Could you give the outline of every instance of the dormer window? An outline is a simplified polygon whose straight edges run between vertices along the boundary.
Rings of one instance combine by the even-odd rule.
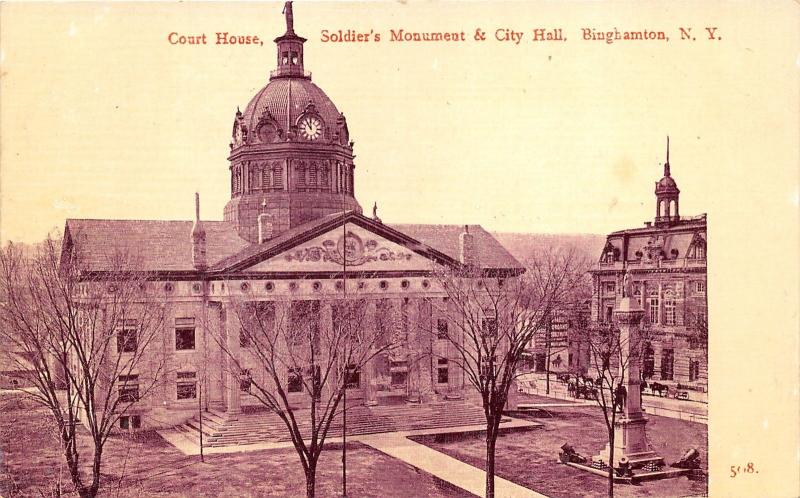
[[[706,244],[704,239],[698,234],[696,234],[693,239],[689,248],[688,252],[687,257],[691,259],[706,259]]]

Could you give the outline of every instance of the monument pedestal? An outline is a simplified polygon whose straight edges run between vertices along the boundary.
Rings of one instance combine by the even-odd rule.
[[[595,461],[602,460],[605,464],[616,468],[621,458],[626,458],[632,469],[641,468],[650,463],[654,463],[664,466],[664,460],[650,446],[646,438],[646,425],[647,421],[643,416],[629,418],[625,417],[618,419],[615,423],[615,429],[614,456],[612,461],[609,443],[598,455],[591,460]]]

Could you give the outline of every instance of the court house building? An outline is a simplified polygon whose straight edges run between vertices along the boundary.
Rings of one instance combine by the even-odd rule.
[[[332,321],[332,304],[345,293],[367,302],[366,314],[374,321],[390,311],[415,320],[409,327],[429,332],[426,339],[437,360],[413,363],[400,353],[379,355],[349,378],[347,398],[376,406],[411,399],[422,402],[459,398],[470,387],[448,359],[449,352],[440,332],[448,327],[430,304],[445,297],[432,280],[432,267],[480,267],[486,275],[503,278],[519,275],[524,269],[494,237],[478,225],[430,225],[386,223],[378,217],[376,208],[366,217],[357,198],[357,179],[352,137],[345,116],[305,70],[304,38],[294,33],[293,20],[287,16],[287,31],[276,39],[275,68],[269,74],[269,80],[233,118],[228,159],[230,198],[219,221],[201,220],[199,196],[195,199],[196,219],[183,221],[68,219],[65,226],[63,252],[81,249],[88,273],[113,272],[108,255],[121,250],[137,255],[137,270],[147,277],[148,294],[164,306],[162,346],[167,363],[159,389],[133,406],[122,423],[137,427],[169,426],[182,423],[197,412],[199,384],[203,384],[203,404],[216,410],[236,413],[259,402],[249,393],[243,377],[260,375],[255,364],[239,373],[227,368],[224,347],[210,338],[211,327],[221,329],[227,351],[242,355],[248,345],[242,339],[231,307],[234,302],[247,301],[311,309],[322,324]],[[135,399],[136,377],[145,378],[147,370],[125,377],[125,395]],[[136,334],[135,320],[124,324],[127,334]],[[413,393],[408,383],[412,375],[420,380]],[[306,393],[291,392],[300,405]],[[288,387],[294,385],[287,370]]]

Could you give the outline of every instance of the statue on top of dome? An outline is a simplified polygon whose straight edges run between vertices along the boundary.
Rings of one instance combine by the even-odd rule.
[[[286,1],[283,11],[285,15],[287,30],[287,34],[294,34],[293,25],[293,20],[292,1]]]

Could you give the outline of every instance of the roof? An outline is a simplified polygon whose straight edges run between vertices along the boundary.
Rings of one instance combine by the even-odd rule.
[[[141,271],[194,271],[191,256],[191,239],[192,221],[124,220],[70,219],[66,222],[65,237],[78,242],[83,252],[82,256],[89,271],[110,271],[115,269],[112,261],[115,254],[124,254],[135,259]],[[239,237],[232,222],[203,221],[206,234],[207,259],[210,265],[230,254],[247,246],[249,242]]]
[[[243,117],[244,123],[249,130],[255,131],[258,123],[267,109],[284,131],[288,131],[304,111],[309,103],[313,103],[317,111],[329,129],[333,129],[340,115],[339,111],[325,92],[307,78],[277,78],[272,80],[253,97],[244,110]]]
[[[87,271],[114,271],[112,260],[114,255],[124,252],[135,257],[141,271],[156,272],[169,272],[194,271],[191,258],[191,239],[192,221],[122,220],[99,220],[71,219],[66,222],[65,238],[79,242],[84,254]],[[342,224],[342,214],[334,213],[290,229],[261,244],[251,244],[238,236],[235,226],[232,222],[202,221],[206,233],[209,272],[238,271],[330,230]],[[347,221],[361,225],[389,239],[405,245],[415,251],[433,259],[459,261],[459,236],[464,230],[463,225],[431,225],[401,224],[385,225],[355,212],[349,212],[346,216]],[[481,268],[488,269],[521,269],[522,265],[490,234],[478,225],[469,225],[469,232],[473,235]]]
[[[620,251],[620,260],[629,261],[636,261],[640,259],[637,252],[646,257],[649,246],[663,251],[665,256],[671,259],[676,258],[685,258],[696,236],[706,242],[706,220],[704,215],[697,217],[684,219],[673,225],[659,227],[655,226],[617,231],[610,234],[607,239],[607,248],[609,244]],[[623,255],[623,239],[627,240],[627,254]],[[677,251],[676,255],[672,254],[673,249]]]
[[[388,224],[392,228],[409,236],[458,261],[460,248],[459,237],[464,230],[464,225]],[[477,259],[482,268],[522,268],[522,266],[497,239],[479,225],[468,225],[469,233],[473,235],[478,254]]]

